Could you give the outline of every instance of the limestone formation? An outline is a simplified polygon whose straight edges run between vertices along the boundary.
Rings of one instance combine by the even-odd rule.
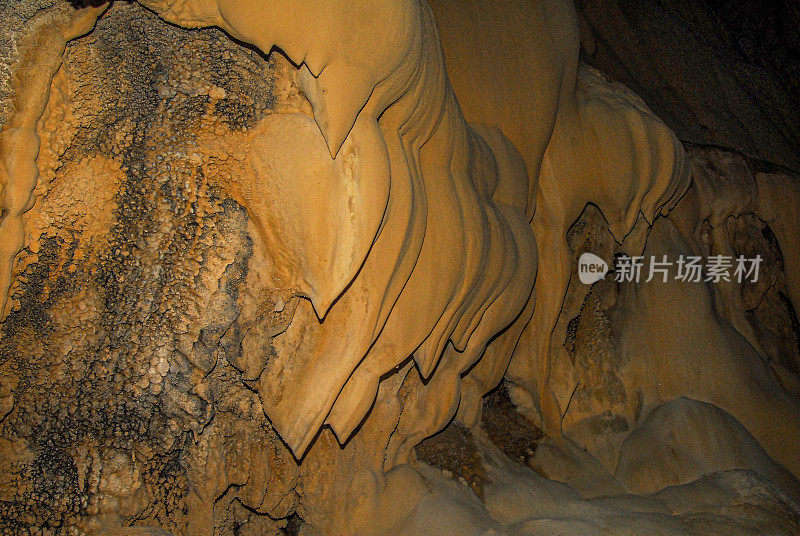
[[[560,434],[561,410],[548,385],[550,373],[550,338],[562,306],[571,269],[571,261],[566,242],[567,229],[577,220],[589,202],[600,208],[616,241],[623,242],[641,216],[648,224],[673,205],[689,185],[683,148],[671,131],[627,88],[610,82],[593,69],[578,62],[578,19],[571,2],[493,2],[490,7],[481,2],[434,2],[454,86],[468,120],[500,127],[519,148],[532,178],[538,177],[536,213],[531,217],[540,255],[536,305],[532,321],[522,336],[525,343],[512,364],[508,378],[530,392],[537,391],[546,432]],[[502,38],[512,28],[525,37],[521,45],[514,41],[514,50],[497,50],[493,44],[511,45]],[[637,242],[631,248],[642,250],[641,235],[628,240]],[[504,81],[512,77],[523,82],[509,85]],[[497,77],[498,63],[506,76]],[[475,60],[475,49],[486,57]],[[492,17],[481,16],[490,8]]]
[[[797,256],[800,179],[792,171],[716,147],[685,146],[636,94],[581,61],[580,47],[593,48],[587,21],[570,0],[502,1],[162,0],[119,1],[11,0],[0,4],[0,204],[0,534],[232,536],[640,534],[800,534],[800,471],[800,260]],[[764,265],[758,281],[616,281],[616,258],[623,256],[761,256]],[[613,269],[590,285],[579,283],[576,258],[591,252]]]

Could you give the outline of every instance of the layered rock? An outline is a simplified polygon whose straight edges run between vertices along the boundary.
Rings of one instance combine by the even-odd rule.
[[[104,8],[76,8],[61,2],[17,2],[6,8],[11,47],[3,104],[3,243],[9,277],[0,341],[0,530],[10,534],[456,534],[627,533],[700,534],[708,528],[791,533],[796,528],[796,387],[794,221],[786,217],[797,194],[795,176],[779,168],[758,168],[738,155],[702,148],[688,151],[636,95],[578,61],[578,17],[569,2],[497,3],[492,20],[479,3],[465,2],[453,12],[446,3],[397,0],[376,10],[371,2],[148,2],[113,4],[92,27]],[[589,249],[610,261],[614,251],[642,252],[649,254],[761,253],[769,278],[752,287],[615,284],[610,277],[587,287],[575,281],[574,257]],[[670,478],[675,459],[666,455],[638,464],[643,447],[680,419],[689,419],[696,434],[677,437],[671,450],[694,460],[678,478]],[[705,427],[738,444],[723,461],[699,447]],[[538,29],[519,48],[502,37],[513,27]],[[708,411],[683,414],[680,395],[703,400]],[[416,446],[454,421],[431,443]]]

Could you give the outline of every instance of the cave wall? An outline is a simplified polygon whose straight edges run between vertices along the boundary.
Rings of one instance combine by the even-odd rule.
[[[622,17],[598,23],[599,6],[580,5],[597,45],[582,28],[583,58],[609,76],[578,62],[578,23],[568,3],[498,4],[495,18],[485,18],[480,2],[466,2],[447,20],[448,3],[396,2],[395,22],[414,7],[403,49],[388,79],[382,49],[347,42],[346,53],[314,55],[291,47],[304,33],[289,25],[281,54],[245,32],[236,41],[210,24],[200,4],[164,10],[160,2],[114,3],[86,33],[67,39],[74,8],[67,3],[44,0],[2,4],[3,69],[0,87],[4,190],[14,185],[12,129],[21,114],[18,95],[49,91],[31,131],[40,144],[31,201],[18,209],[24,232],[13,266],[0,333],[0,534],[262,535],[491,534],[706,534],[711,530],[795,535],[800,517],[797,453],[800,346],[796,204],[800,198],[796,173],[761,160],[794,167],[791,129],[765,127],[785,108],[785,79],[744,132],[724,122],[700,137],[687,109],[727,118],[745,84],[717,66],[730,98],[675,103],[680,123],[664,103],[677,102],[673,93],[652,93],[642,79],[617,76],[603,32]],[[579,282],[579,257],[588,251],[613,265],[618,255],[760,255],[765,259],[758,285]],[[536,9],[553,17],[519,58],[510,44],[498,78],[492,46],[510,24],[545,24]],[[54,35],[65,43],[64,55],[46,56],[53,80],[19,74],[40,71],[35,40]],[[337,64],[329,79],[303,70],[337,54],[365,61]],[[791,58],[769,63],[757,49],[746,61],[779,71]],[[531,91],[554,96],[562,102],[532,107]],[[559,270],[540,254],[561,242]],[[684,15],[641,18],[664,29]],[[556,50],[545,67],[536,62],[537,45]],[[484,33],[462,35],[460,27],[482,21]],[[542,282],[548,276],[564,278],[562,289]],[[655,457],[647,446],[656,439],[666,445]],[[642,73],[660,73],[658,66],[637,64]],[[353,111],[352,131],[337,131]],[[439,16],[442,49],[431,14]],[[540,304],[563,295],[550,311]],[[542,378],[542,355],[552,369]],[[486,61],[469,63],[477,49]]]
[[[783,0],[757,1],[671,0],[666,2],[654,1],[581,0],[576,4],[582,16],[582,38],[585,60],[607,75],[631,88],[685,141],[734,149],[754,158],[800,171],[800,129],[798,125],[800,94],[800,10],[796,2]]]
[[[207,455],[230,456],[229,477],[245,487],[261,486],[246,506],[282,518],[292,511],[293,493],[272,484],[276,496],[264,497],[265,479],[285,478],[288,487],[296,476],[296,465],[268,424],[256,398],[224,356],[239,350],[244,330],[239,303],[252,249],[245,210],[199,168],[197,146],[201,133],[242,132],[275,106],[274,65],[213,30],[194,32],[185,40],[182,30],[156,22],[155,16],[134,5],[118,2],[88,38],[70,43],[54,80],[52,95],[39,127],[43,140],[35,208],[25,214],[26,244],[19,256],[2,338],[4,404],[2,430],[4,475],[1,523],[4,533],[62,533],[78,518],[94,519],[78,529],[92,532],[124,522],[154,525],[179,534],[192,524],[203,532],[214,529],[208,513],[189,506],[194,502],[212,508],[205,471]],[[254,514],[237,502],[222,523],[245,525]],[[286,469],[260,474],[270,453]],[[193,362],[210,368],[203,375]],[[205,431],[201,444],[191,440]],[[268,531],[273,522],[260,522]]]

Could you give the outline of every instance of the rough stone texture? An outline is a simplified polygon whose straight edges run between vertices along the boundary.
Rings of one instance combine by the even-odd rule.
[[[297,466],[267,423],[257,398],[241,381],[241,373],[230,364],[242,338],[237,302],[251,252],[245,210],[205,177],[193,161],[198,131],[246,129],[273,106],[271,67],[262,56],[236,45],[216,30],[188,32],[157,22],[155,16],[134,5],[118,2],[89,37],[71,42],[40,129],[45,134],[35,208],[25,214],[26,245],[17,262],[18,276],[10,294],[14,308],[3,324],[0,351],[4,391],[11,387],[0,430],[4,476],[0,522],[4,534],[58,534],[76,530],[96,531],[120,523],[153,524],[177,534],[212,521],[192,504],[210,508],[227,487],[207,486],[204,460],[209,456],[227,458],[230,481],[244,487],[236,500],[222,497],[217,508],[231,513],[215,516],[231,528],[251,524],[273,531],[281,524],[267,517],[286,517],[292,510],[291,482]],[[250,473],[271,454],[277,463],[261,477]],[[286,479],[284,491],[272,484],[274,495],[265,498],[266,480]],[[32,4],[17,3],[20,21],[36,12]],[[193,363],[208,365],[204,374]],[[242,508],[240,501],[261,515]]]
[[[539,441],[543,436],[542,431],[538,428],[527,418],[516,410],[509,397],[506,385],[504,381],[495,391],[487,395],[484,399],[480,425],[489,439],[505,454],[511,459],[524,464],[535,451]]]
[[[269,210],[297,208],[274,200],[281,193],[256,179],[247,159],[254,145],[286,166],[271,172],[297,172],[282,185],[310,184],[316,177],[290,165],[330,159],[293,65],[277,52],[268,58],[214,30],[188,30],[165,23],[137,4],[116,2],[88,36],[69,43],[38,130],[42,141],[34,206],[24,213],[25,242],[16,262],[8,315],[0,325],[0,534],[150,536],[167,533],[182,536],[496,535],[573,534],[798,534],[800,515],[793,478],[779,463],[795,473],[799,384],[797,221],[793,216],[798,184],[795,174],[757,164],[735,153],[702,147],[690,150],[695,182],[669,219],[658,218],[647,241],[646,254],[706,254],[720,250],[764,258],[761,283],[745,286],[618,284],[609,277],[590,286],[577,282],[577,257],[588,251],[611,261],[631,247],[616,245],[606,214],[590,205],[566,236],[572,269],[566,299],[554,331],[552,387],[563,411],[565,438],[542,438],[540,403],[503,376],[520,331],[509,327],[489,347],[490,358],[461,371],[461,353],[448,345],[442,362],[393,355],[394,346],[415,339],[399,336],[382,348],[390,366],[365,359],[355,364],[379,385],[354,382],[358,419],[311,434],[308,450],[288,448],[267,416],[264,391],[291,402],[295,386],[285,378],[307,379],[304,367],[336,365],[351,331],[333,332],[334,352],[313,360],[284,341],[303,344],[321,323],[309,302],[270,287],[280,269],[264,260],[287,231],[317,220],[307,196],[325,194],[324,184],[299,196],[300,216],[265,222]],[[667,425],[650,428],[647,416],[669,410],[681,395],[699,399],[713,417],[693,419],[694,434],[672,436],[672,451],[697,457],[681,478],[671,479],[672,456],[653,459],[644,487],[629,485],[635,478],[613,476],[621,450],[636,459]],[[517,154],[497,130],[467,130],[448,99],[448,134],[467,132],[468,147],[441,153],[461,155],[487,184],[511,172],[490,154]],[[19,29],[51,1],[2,3],[3,74],[14,65]],[[428,271],[400,318],[419,331],[424,305],[447,273]],[[622,99],[624,112],[645,113],[636,96],[583,67],[584,84]],[[704,428],[741,443],[725,464],[713,464],[724,444],[703,450]],[[0,92],[3,127],[10,114],[7,79]],[[435,46],[421,55],[420,64],[438,66]],[[648,227],[640,217],[634,236],[642,248]],[[452,261],[442,246],[424,262]],[[434,223],[449,205],[441,202],[426,218]],[[468,405],[469,426],[451,419]],[[320,231],[292,245],[303,247],[324,235]],[[293,131],[284,114],[302,122],[304,130]],[[476,278],[487,266],[464,263]],[[531,191],[514,190],[514,208]],[[365,328],[362,316],[353,315],[353,330]],[[417,94],[402,104],[416,111]],[[339,226],[323,236],[345,237]],[[483,402],[480,395],[502,382]],[[530,109],[529,100],[509,104]]]
[[[478,496],[482,497],[482,482],[484,478],[481,462],[478,451],[471,433],[465,426],[456,420],[444,430],[420,443],[415,449],[418,460],[442,470],[443,474],[457,479],[469,485]]]
[[[12,67],[18,56],[18,51],[16,45],[24,26],[25,22],[30,20],[36,13],[57,4],[60,0],[40,0],[23,3],[19,2],[3,2],[0,6],[0,20],[2,24],[3,31],[0,37],[0,121],[5,122],[10,110],[10,102]]]

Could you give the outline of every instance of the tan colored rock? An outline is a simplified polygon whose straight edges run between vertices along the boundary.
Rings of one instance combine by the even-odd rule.
[[[37,127],[48,103],[51,83],[61,65],[62,56],[68,42],[91,31],[97,19],[107,6],[77,10],[62,5],[42,13],[31,22],[23,42],[18,44],[18,57],[12,84],[13,112],[6,120],[0,135],[0,188],[2,192],[2,219],[0,223],[0,318],[5,318],[8,313],[6,308],[14,261],[24,242],[24,228],[21,215],[32,207],[33,193],[39,178],[37,159],[40,148],[40,138]]]
[[[646,496],[668,487],[689,483],[705,475],[733,469],[750,470],[781,487],[789,496],[800,497],[800,481],[784,468],[773,461],[759,444],[736,419],[729,414],[712,405],[683,397],[665,403],[654,409],[623,442],[615,475],[632,491]]]
[[[558,439],[547,438],[536,446],[535,454],[526,462],[532,469],[545,478],[564,483],[580,493],[582,497],[587,498],[609,495],[621,495],[627,492],[625,485],[618,481],[597,459],[567,438],[563,437]]]
[[[65,42],[98,12],[41,3],[54,19],[14,38],[21,52],[31,48],[42,61],[12,63],[12,99],[34,99],[36,106],[9,106],[0,148],[36,173],[9,173],[5,192],[23,191],[25,207],[11,201],[0,225],[22,221],[21,235],[10,233],[8,316],[0,325],[0,507],[12,530],[82,533],[166,531],[177,536],[312,534],[327,535],[629,533],[695,534],[708,523],[727,531],[789,526],[796,504],[776,483],[784,477],[757,447],[792,470],[796,400],[787,390],[793,371],[777,379],[769,365],[716,314],[709,289],[618,287],[610,281],[569,289],[576,221],[606,260],[618,250],[689,251],[669,222],[656,218],[672,207],[687,185],[682,145],[633,93],[578,62],[578,22],[570,1],[425,3],[419,0],[332,2],[247,2],[240,0],[142,0],[172,26],[135,3],[115,3],[86,38]],[[712,432],[731,437],[747,467],[707,478],[709,452],[690,463],[676,488],[657,498],[629,494],[608,472],[627,432],[666,397],[696,395],[735,415],[747,431],[715,418],[704,420]],[[552,438],[536,447],[540,431],[521,433],[523,463],[507,458],[480,430],[482,397],[507,378],[516,401],[556,436],[564,424],[580,445]],[[475,467],[458,468],[470,481],[452,478],[418,460],[414,446],[457,417]],[[772,194],[744,210],[728,207],[723,173],[709,176],[708,204],[743,218],[763,214],[784,245],[794,239],[786,217],[789,182],[767,187]],[[776,285],[742,290],[741,304],[774,299],[782,284],[776,254],[770,260]],[[739,219],[728,241],[752,247],[753,219]],[[788,312],[773,322],[766,313],[752,326],[759,341],[765,326],[789,330]],[[28,143],[16,151],[13,123],[24,116]],[[55,53],[25,40],[32,35],[56,39]],[[763,510],[764,501],[781,502],[781,510]],[[702,508],[686,508],[707,490]],[[560,328],[572,334],[561,350]],[[745,190],[753,182],[736,168]]]
[[[641,391],[644,413],[664,401],[683,396],[710,403],[731,414],[753,435],[770,456],[795,475],[800,472],[797,455],[800,424],[796,417],[800,401],[785,390],[768,365],[737,331],[714,312],[713,290],[704,284],[683,283],[675,280],[667,283],[656,281],[642,283],[621,293],[617,307],[620,351],[628,363],[625,382]],[[687,244],[675,227],[666,220],[656,224],[648,242],[646,254],[676,256],[687,250]],[[679,310],[681,314],[668,313]]]
[[[274,285],[288,293],[310,298],[314,308],[301,301],[287,330],[276,341],[277,356],[267,362],[258,389],[269,418],[298,456],[304,453],[323,423],[329,423],[344,443],[372,406],[379,378],[413,354],[423,377],[428,378],[444,353],[432,398],[420,404],[441,406],[428,423],[401,421],[402,441],[389,456],[401,462],[416,442],[445,425],[458,406],[460,374],[474,365],[492,336],[515,320],[529,298],[535,275],[536,258],[533,235],[525,217],[530,184],[515,149],[498,131],[487,131],[483,137],[466,125],[445,76],[431,11],[417,2],[398,2],[376,14],[364,3],[341,5],[284,6],[273,13],[239,2],[220,2],[218,6],[189,3],[176,7],[150,1],[163,18],[189,26],[215,25],[269,53],[275,43],[300,65],[300,83],[312,105],[314,117],[334,160],[326,163],[317,149],[315,169],[304,155],[315,137],[299,116],[289,131],[289,117],[267,119],[281,123],[264,132],[265,150],[255,141],[245,166],[257,175],[260,187],[276,194],[268,208],[251,208],[263,237],[274,237],[268,247],[274,273],[287,275]],[[312,201],[293,177],[299,175],[318,180],[325,165],[335,168],[325,183],[337,188]],[[340,21],[354,19],[375,30],[374,37],[352,37]],[[305,24],[327,28],[315,38],[301,31]],[[304,136],[303,155],[289,153]],[[401,31],[389,35],[381,29],[393,24]],[[333,230],[328,236],[315,231],[320,224]],[[271,20],[271,29],[252,23],[258,20]],[[274,141],[281,137],[288,143],[282,150]],[[309,227],[292,230],[285,222]],[[450,339],[454,351],[444,351]]]
[[[674,135],[628,88],[608,81],[592,68],[578,63],[579,37],[577,16],[570,2],[552,1],[530,3],[514,2],[446,2],[433,1],[432,6],[436,12],[452,83],[468,120],[501,128],[518,148],[534,181],[538,178],[535,215],[530,212],[540,254],[536,308],[509,369],[511,379],[539,397],[546,432],[560,436],[562,410],[548,385],[551,366],[550,339],[564,301],[572,262],[566,243],[566,231],[578,218],[589,202],[600,207],[616,240],[622,243],[641,215],[648,223],[672,206],[689,185],[684,150]],[[504,39],[508,33],[526,36],[521,42]],[[641,250],[643,243],[638,236],[632,248]],[[519,82],[507,85],[509,79]]]
[[[105,536],[170,536],[170,533],[156,527],[143,527],[130,527],[115,529],[102,533]]]

